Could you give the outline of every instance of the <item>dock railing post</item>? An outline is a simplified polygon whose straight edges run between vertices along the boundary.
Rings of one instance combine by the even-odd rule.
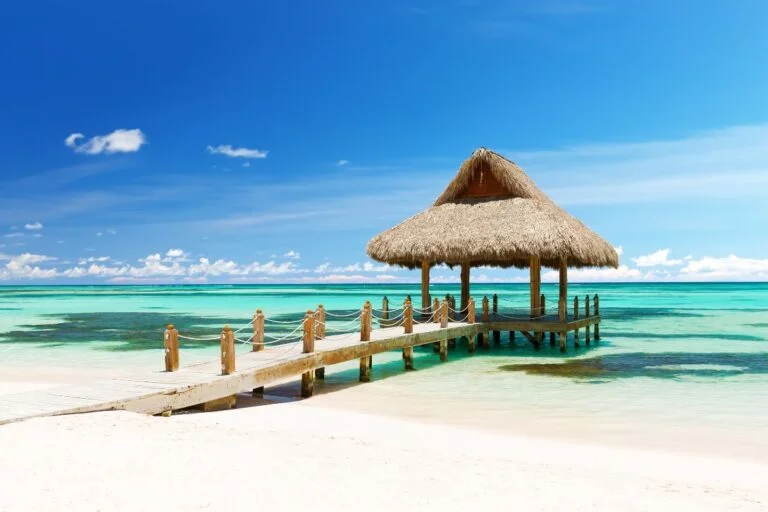
[[[326,318],[326,313],[323,305],[319,304],[317,309],[314,314],[315,330],[315,340],[321,340],[325,338]],[[315,370],[315,379],[324,379],[325,373],[325,367],[320,367]]]
[[[588,294],[585,298],[585,307],[584,311],[586,320],[589,320],[590,316],[590,298]],[[588,322],[585,327],[585,339],[586,345],[590,346],[591,338],[590,329],[590,325]]]
[[[221,332],[220,337],[221,365],[222,375],[229,375],[235,372],[235,357],[234,334],[230,327],[227,324]]]
[[[476,322],[476,318],[475,303],[474,299],[471,296],[468,300],[468,304],[467,321],[469,324],[473,324]]]
[[[170,372],[174,372],[178,370],[179,364],[179,351],[178,332],[173,324],[168,324],[164,332],[164,341],[165,363],[165,371]]]
[[[488,297],[484,295],[482,302],[482,321],[485,322],[489,322],[489,304]]]
[[[432,321],[437,324],[440,320],[440,315],[439,311],[440,305],[438,298],[434,298],[432,305]]]
[[[403,319],[404,333],[409,334],[413,332],[413,309],[412,304],[410,300],[406,299],[403,309]]]
[[[566,299],[562,295],[559,299],[558,308],[558,319],[561,325],[561,330],[559,333],[559,339],[560,351],[564,353],[566,351],[567,331],[564,325],[567,321],[567,312]]]
[[[382,314],[381,319],[384,320],[388,320],[389,318],[389,301],[387,297],[388,296],[384,296],[382,300]]]
[[[265,322],[265,318],[261,309],[257,309],[253,319],[253,328],[252,351],[262,351],[264,347],[265,334],[264,330]]]
[[[403,318],[404,334],[410,334],[413,332],[413,310],[411,301],[406,298],[403,308]],[[404,362],[405,370],[413,370],[413,346],[405,346],[402,351],[402,355]]]
[[[361,318],[361,334],[360,338],[361,342],[370,342],[371,336],[371,328],[372,316],[371,303],[367,300],[363,307]],[[362,382],[369,382],[371,378],[372,355],[366,355],[360,358],[360,371],[359,380]]]
[[[449,299],[443,301],[440,306],[440,328],[446,328],[448,324]],[[438,349],[441,361],[447,361],[447,347],[448,341],[446,337],[438,342]]]
[[[578,296],[574,296],[573,317],[574,322],[579,319],[579,305]],[[579,330],[577,327],[574,331],[574,346],[579,348]]]
[[[315,313],[311,310],[307,310],[303,322],[303,340],[302,353],[306,354],[314,352],[314,346],[316,333],[315,330]],[[311,370],[302,373],[301,386],[301,397],[306,398],[313,396],[314,386],[314,372]]]

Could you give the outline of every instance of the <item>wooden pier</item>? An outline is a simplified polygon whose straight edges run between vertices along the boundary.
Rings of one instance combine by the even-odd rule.
[[[494,311],[490,311],[488,298],[484,298],[482,311],[476,316],[474,300],[470,298],[464,311],[456,311],[450,296],[435,308],[415,312],[408,299],[397,312],[390,311],[385,297],[382,310],[374,310],[368,301],[351,322],[359,322],[359,330],[327,335],[333,324],[329,318],[334,314],[321,307],[308,311],[294,330],[299,338],[283,344],[284,338],[267,333],[269,322],[259,309],[247,326],[249,335],[246,340],[239,340],[236,332],[226,326],[219,334],[221,360],[180,367],[179,338],[185,338],[170,324],[164,333],[165,371],[141,373],[134,376],[99,380],[88,384],[67,386],[9,395],[0,395],[0,425],[35,417],[113,410],[125,410],[149,414],[169,414],[173,411],[196,406],[204,410],[228,408],[236,405],[235,395],[243,392],[262,393],[265,386],[301,376],[301,396],[312,396],[315,378],[324,378],[324,368],[335,364],[359,360],[361,382],[372,379],[373,356],[387,351],[402,350],[405,371],[413,368],[413,348],[421,345],[434,344],[441,360],[447,360],[449,340],[465,338],[469,352],[490,347],[490,333],[501,331],[520,332],[538,348],[546,332],[558,333],[563,351],[567,332],[585,328],[585,342],[590,343],[589,327],[594,325],[595,339],[599,338],[599,303],[596,295],[593,315],[568,320],[544,316],[537,318],[518,319],[505,314],[494,299]],[[235,342],[245,343],[250,350],[235,356]],[[380,327],[372,329],[375,318]],[[573,340],[578,345],[578,333]]]

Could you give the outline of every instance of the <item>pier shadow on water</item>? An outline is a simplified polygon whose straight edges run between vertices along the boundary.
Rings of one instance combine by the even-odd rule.
[[[540,375],[569,378],[574,380],[597,383],[613,381],[619,379],[643,377],[678,380],[689,378],[705,378],[715,379],[732,376],[755,374],[768,374],[768,355],[764,353],[623,353],[596,357],[573,359],[560,363],[532,363],[512,364],[500,366],[498,370],[524,372],[531,375]]]

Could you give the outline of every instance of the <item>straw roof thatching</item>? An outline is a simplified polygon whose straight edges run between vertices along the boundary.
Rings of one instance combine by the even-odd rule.
[[[378,261],[412,268],[421,266],[422,260],[436,264],[443,263],[453,266],[467,261],[473,266],[485,265],[522,268],[530,266],[530,256],[539,256],[544,267],[559,268],[561,256],[566,256],[569,267],[618,266],[618,255],[611,245],[548,198],[518,166],[495,152],[482,148],[477,150],[464,162],[456,176],[432,207],[408,219],[371,239],[367,246],[367,255]],[[482,181],[496,183],[498,190],[489,197],[470,193],[469,189]]]

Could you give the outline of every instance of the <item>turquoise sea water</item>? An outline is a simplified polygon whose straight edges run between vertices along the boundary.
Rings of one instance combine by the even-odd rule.
[[[655,428],[677,428],[683,437],[708,426],[712,435],[739,436],[750,442],[760,439],[768,420],[768,283],[656,284],[575,284],[568,287],[571,297],[587,295],[600,294],[602,341],[589,347],[574,348],[570,339],[567,355],[547,343],[537,352],[519,336],[510,345],[505,332],[502,345],[469,357],[461,344],[450,356],[452,363],[440,365],[428,346],[418,353],[417,366],[425,371],[403,373],[398,355],[378,356],[374,377],[387,382],[377,392],[387,389],[405,415],[441,418],[449,413],[449,407],[461,408],[462,414],[450,414],[457,423],[520,421],[532,428],[545,428],[580,418],[600,422],[606,432],[623,421]],[[163,325],[173,322],[181,333],[196,337],[214,336],[225,323],[236,327],[247,323],[256,308],[263,309],[268,318],[289,323],[270,325],[276,335],[288,333],[307,309],[322,304],[333,313],[352,314],[368,299],[377,307],[385,294],[396,308],[408,293],[419,303],[419,285],[246,285],[240,286],[134,286],[0,287],[0,367],[79,367],[122,370],[134,367],[161,368]],[[473,284],[472,295],[477,299],[498,292],[502,308],[513,307],[521,313],[528,306],[528,286],[523,284]],[[181,353],[182,364],[217,357],[217,341],[183,341]],[[334,374],[324,385],[344,387],[357,380],[353,369]],[[557,285],[543,284],[549,312],[556,308]],[[433,295],[459,294],[458,285],[433,286]],[[344,329],[343,319],[331,324]]]

